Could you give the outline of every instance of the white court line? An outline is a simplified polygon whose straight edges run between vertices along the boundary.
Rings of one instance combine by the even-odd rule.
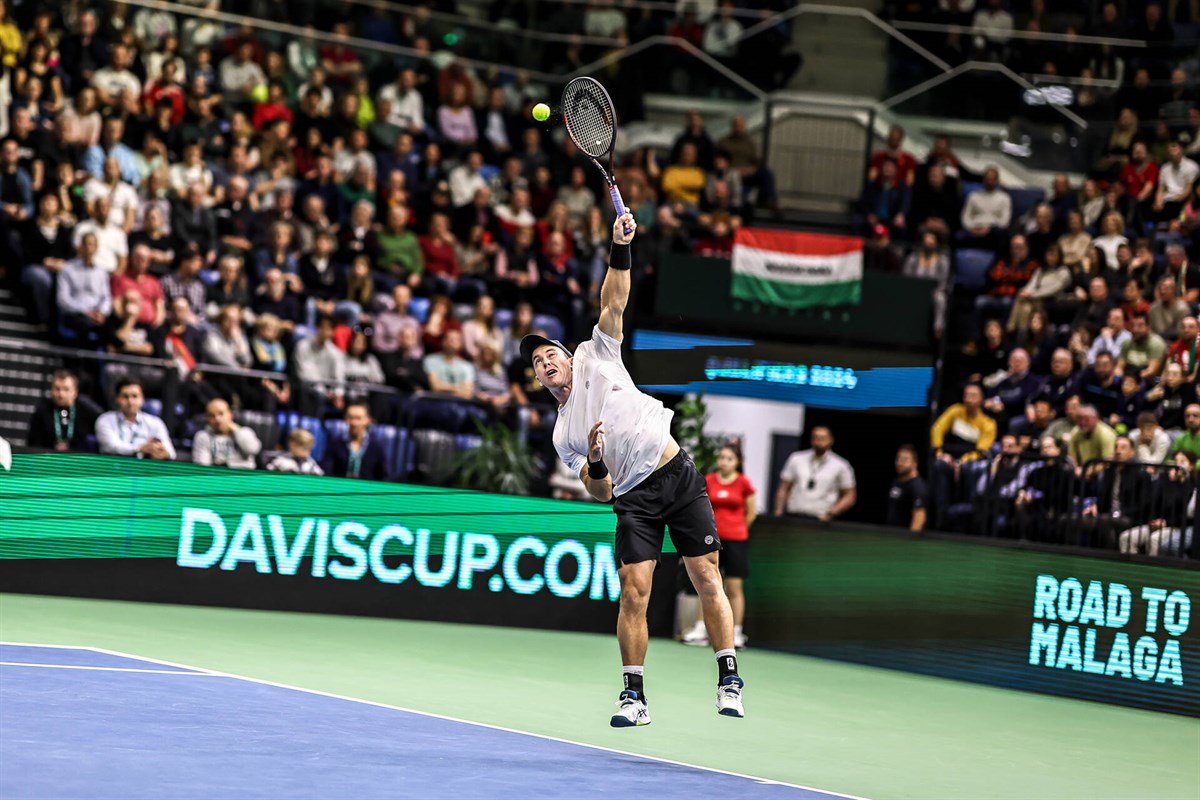
[[[81,670],[115,672],[182,675],[209,677],[222,677],[209,672],[173,670],[165,670],[130,668],[72,665],[20,662],[0,661],[0,666],[7,667],[23,667],[51,669]]]
[[[218,676],[324,697],[361,704],[531,737],[662,763],[750,780],[760,784],[774,784],[848,800],[869,800],[865,797],[842,793],[705,766],[692,764],[671,759],[628,751],[537,733],[374,701],[225,672],[103,648],[87,646],[55,645],[32,643],[0,641],[0,645],[19,647],[39,647],[87,651],[148,662]]]

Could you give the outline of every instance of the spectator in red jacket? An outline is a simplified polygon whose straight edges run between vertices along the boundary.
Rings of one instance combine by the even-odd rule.
[[[447,293],[451,292],[460,275],[460,267],[457,256],[456,240],[450,229],[449,219],[445,214],[436,213],[431,216],[428,235],[420,237],[420,246],[424,261],[424,279],[430,289],[437,293]]]
[[[1026,239],[1023,235],[1018,234],[1011,237],[1009,257],[997,260],[986,274],[987,286],[986,293],[976,298],[975,308],[979,321],[978,328],[982,328],[982,323],[985,319],[998,317],[1005,318],[1009,314],[1016,296],[1029,281],[1038,265],[1030,256]]]

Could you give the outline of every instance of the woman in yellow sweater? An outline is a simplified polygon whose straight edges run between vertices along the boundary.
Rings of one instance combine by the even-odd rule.
[[[664,197],[670,203],[682,203],[698,207],[705,186],[706,178],[704,171],[697,165],[697,151],[695,145],[686,142],[681,149],[679,163],[668,166],[662,173],[661,186]]]
[[[964,388],[962,402],[951,405],[936,420],[931,430],[931,446],[940,459],[948,461],[969,461],[986,454],[996,440],[997,429],[996,422],[983,411],[983,390],[978,384],[969,384]]]

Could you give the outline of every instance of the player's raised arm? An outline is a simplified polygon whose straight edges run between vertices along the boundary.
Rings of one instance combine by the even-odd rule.
[[[602,332],[618,341],[622,341],[623,314],[629,298],[631,261],[630,246],[636,231],[636,225],[631,214],[627,212],[617,218],[613,227],[613,244],[610,256],[610,263],[601,290],[601,309],[599,321],[599,327]]]

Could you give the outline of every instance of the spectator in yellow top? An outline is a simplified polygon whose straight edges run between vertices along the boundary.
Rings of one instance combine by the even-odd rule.
[[[0,62],[4,67],[12,69],[17,66],[21,56],[23,47],[23,40],[21,32],[8,13],[8,0],[0,0]]]
[[[1090,461],[1097,459],[1113,459],[1117,435],[1111,427],[1099,419],[1098,411],[1094,406],[1086,405],[1079,409],[1076,429],[1069,442],[1068,453],[1076,465],[1077,472]]]
[[[681,148],[679,162],[668,166],[663,172],[661,182],[662,190],[666,200],[671,203],[682,203],[698,207],[706,182],[705,172],[698,166],[698,158],[696,146],[691,143],[684,143]]]
[[[973,460],[988,451],[996,441],[997,429],[996,422],[983,411],[983,390],[978,384],[968,384],[963,391],[962,402],[949,406],[936,420],[931,431],[931,445],[940,459],[951,463]]]

